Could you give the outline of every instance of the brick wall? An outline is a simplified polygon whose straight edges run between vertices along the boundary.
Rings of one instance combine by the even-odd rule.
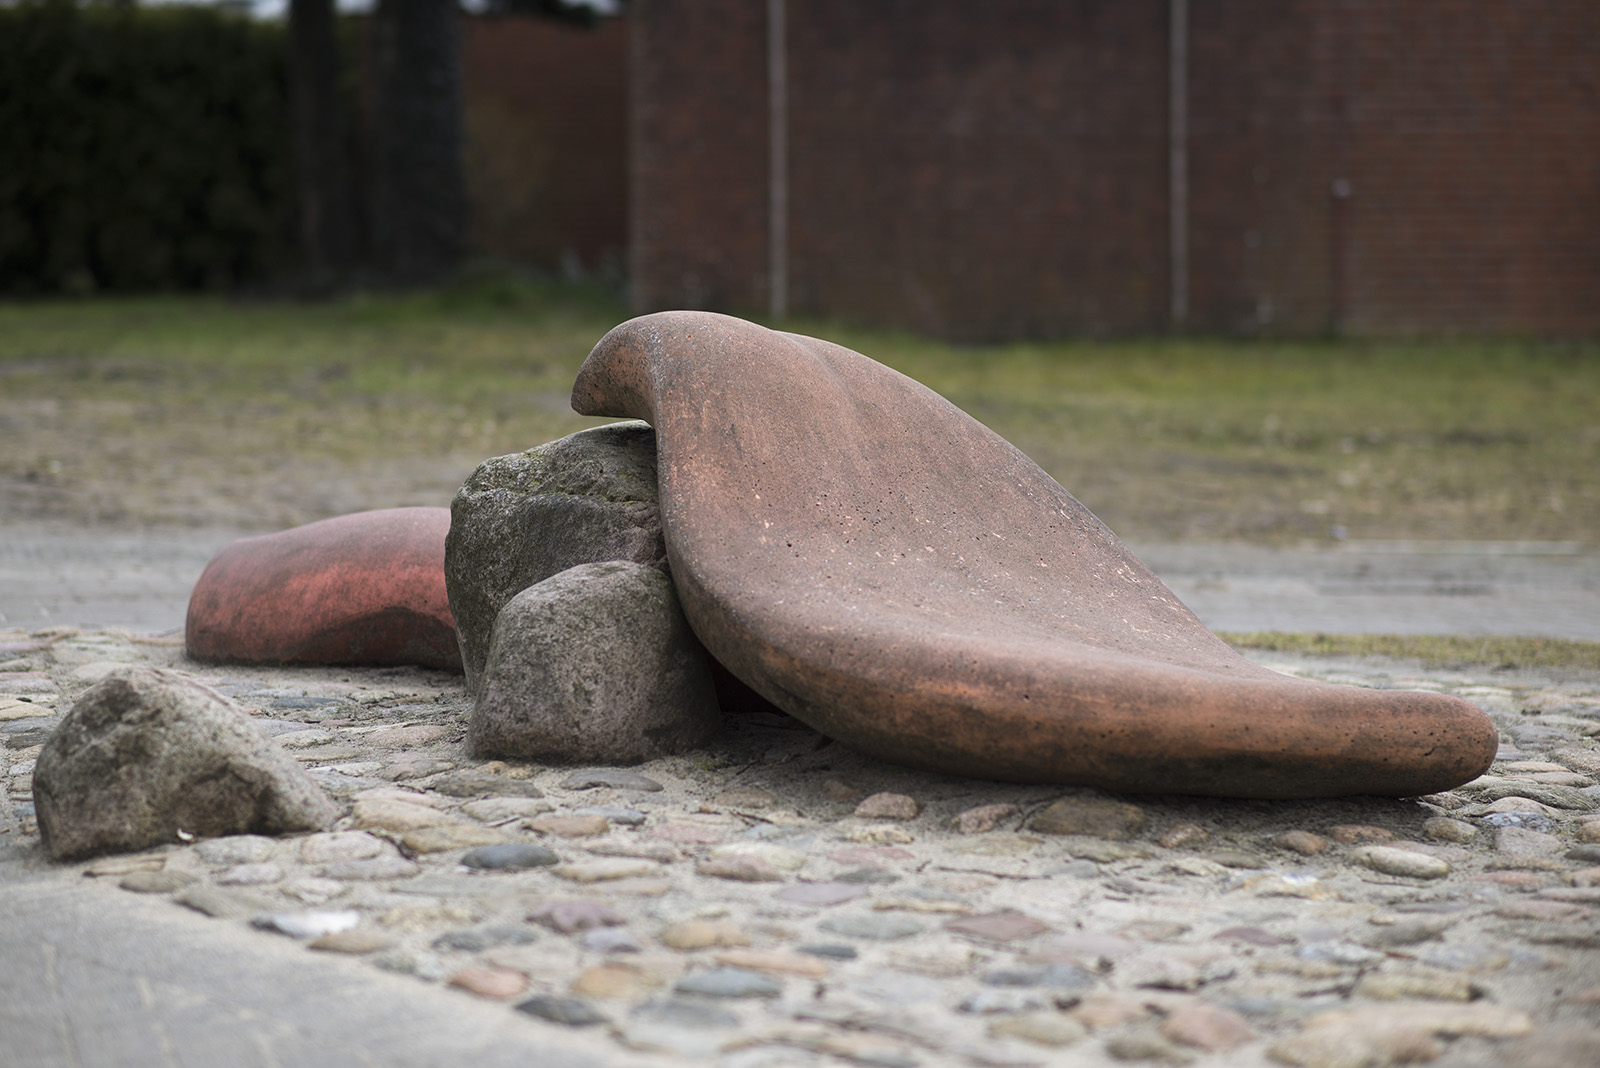
[[[610,19],[591,30],[538,18],[464,18],[462,52],[465,123],[465,166],[469,207],[469,246],[474,253],[551,269],[573,260],[585,270],[620,269],[627,241],[626,132],[627,26]]]
[[[765,5],[758,0],[632,0],[628,17],[634,35],[630,63],[630,272],[634,302],[642,308],[680,307],[746,310],[765,305],[767,277],[767,135]]]
[[[1370,0],[1347,0],[1337,6],[1351,22],[1348,73],[1351,185],[1347,263],[1348,327],[1360,333],[1441,331],[1589,334],[1600,332],[1600,5],[1588,0],[1520,0],[1515,4],[1481,4],[1460,0],[1405,4]]]
[[[790,15],[791,305],[796,311],[878,322],[959,338],[1050,335],[1075,330],[1127,332],[1162,316],[1166,305],[1166,69],[1164,0],[992,0],[983,4],[938,0],[794,0]]]
[[[1227,333],[1274,331],[1308,333],[1328,329],[1331,292],[1329,230],[1329,100],[1320,78],[1323,67],[1308,55],[1318,35],[1317,0],[1289,0],[1268,4],[1244,0],[1191,3],[1189,103],[1190,328]]]
[[[1539,0],[1498,6],[1451,0],[1190,0],[1190,329],[1218,332],[1495,332],[1589,334],[1600,332],[1600,8],[1590,0]],[[793,310],[970,339],[1167,330],[1169,289],[1167,168],[1168,0],[788,0],[790,305]],[[637,0],[633,6],[632,274],[637,305],[761,309],[767,301],[766,4],[756,0]]]

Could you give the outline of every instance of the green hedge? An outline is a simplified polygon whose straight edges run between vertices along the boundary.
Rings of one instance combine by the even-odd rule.
[[[0,8],[0,293],[229,287],[267,277],[291,263],[294,252],[295,207],[283,27],[213,9],[192,7],[77,6],[66,0],[47,0]]]

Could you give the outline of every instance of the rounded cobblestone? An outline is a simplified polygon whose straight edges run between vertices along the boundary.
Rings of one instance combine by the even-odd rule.
[[[803,1063],[1017,1065],[1067,1057],[1331,1064],[1427,1058],[1476,1042],[1485,1062],[1516,1063],[1517,1050],[1568,1050],[1600,992],[1600,821],[1591,808],[1600,794],[1600,676],[1543,677],[1363,661],[1267,660],[1297,674],[1365,685],[1430,687],[1480,702],[1501,727],[1507,747],[1488,777],[1444,794],[1401,800],[1357,798],[1287,804],[1103,794],[942,778],[888,767],[760,717],[737,717],[702,751],[625,770],[466,762],[457,741],[471,707],[457,679],[416,670],[201,668],[174,647],[96,631],[54,641],[0,631],[0,641],[46,641],[26,657],[37,691],[77,692],[84,664],[142,662],[190,673],[239,702],[272,735],[305,744],[291,751],[345,807],[335,831],[284,839],[245,835],[40,870],[44,877],[114,895],[119,882],[144,892],[119,899],[264,941],[278,931],[277,951],[347,955],[346,967],[395,971],[422,989],[662,1068],[688,1054],[721,1068]],[[24,746],[0,747],[0,863],[38,866],[25,767],[58,715],[53,702],[0,721]]]

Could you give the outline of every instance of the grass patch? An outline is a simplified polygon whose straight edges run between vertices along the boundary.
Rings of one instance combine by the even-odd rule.
[[[0,304],[0,515],[85,521],[218,522],[278,527],[360,507],[443,502],[479,459],[528,447],[597,422],[571,414],[566,401],[579,363],[604,331],[630,314],[601,289],[492,275],[428,294],[359,296],[317,304],[166,297]],[[1138,540],[1217,539],[1283,544],[1353,538],[1568,541],[1592,545],[1600,539],[1600,343],[1132,340],[956,346],[894,333],[799,320],[783,326],[839,341],[925,382],[1015,443],[1125,537]]]
[[[1561,668],[1600,671],[1600,643],[1531,637],[1488,637],[1389,635],[1334,635],[1315,633],[1254,632],[1246,633],[1220,633],[1221,638],[1236,648],[1287,652],[1307,655],[1355,657],[1377,656],[1420,661],[1428,667],[1463,665],[1490,665],[1507,670],[1527,668]]]
[[[1171,340],[1029,344],[965,350],[902,337],[882,338],[840,331],[844,340],[939,390],[1018,445],[1126,538],[1182,540],[1245,540],[1273,544],[1358,538],[1473,540],[1568,540],[1595,544],[1600,526],[1600,414],[1600,345],[1496,341],[1368,342]]]

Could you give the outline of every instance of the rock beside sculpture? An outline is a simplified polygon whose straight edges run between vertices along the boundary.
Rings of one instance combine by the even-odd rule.
[[[692,626],[714,657],[763,696],[829,736],[882,759],[953,774],[1017,781],[1085,784],[1121,791],[1283,798],[1370,794],[1408,796],[1449,789],[1488,769],[1499,741],[1488,716],[1461,699],[1430,693],[1367,690],[1289,678],[1251,663],[1218,639],[1098,519],[1022,453],[925,386],[844,347],[710,313],[668,311],[624,322],[599,341],[574,382],[573,408],[583,414],[648,419],[656,431],[660,510],[673,580]]]
[[[629,764],[682,752],[704,742],[721,722],[704,652],[682,615],[671,581],[658,569],[626,560],[575,566],[519,592],[504,605],[495,624],[468,733],[468,749],[471,756],[559,763]]]
[[[43,843],[53,859],[66,860],[113,852],[132,851],[179,840],[182,836],[211,837],[240,833],[277,834],[328,829],[342,812],[293,759],[224,696],[176,672],[146,667],[120,668],[83,693],[44,744],[33,775],[34,800]]]
[[[484,460],[455,495],[445,557],[446,582],[469,692],[477,695],[496,619],[507,602],[519,592],[553,575],[581,564],[626,560],[669,573],[658,508],[655,433],[645,422],[628,421],[582,431],[523,452]],[[722,710],[737,713],[774,713],[778,710],[703,651]]]
[[[657,505],[654,433],[647,424],[630,421],[582,431],[526,451],[485,460],[464,483],[452,501],[450,530],[445,545],[445,580],[469,692],[477,693],[495,621],[504,605],[522,590],[576,565],[619,559],[664,569],[667,564]]]
[[[400,508],[344,515],[269,535],[240,539],[228,545],[208,564],[191,595],[186,625],[186,644],[190,657],[213,662],[392,666],[407,664],[452,671],[461,670],[461,660],[444,579],[445,540],[450,524],[449,510],[441,508]]]

